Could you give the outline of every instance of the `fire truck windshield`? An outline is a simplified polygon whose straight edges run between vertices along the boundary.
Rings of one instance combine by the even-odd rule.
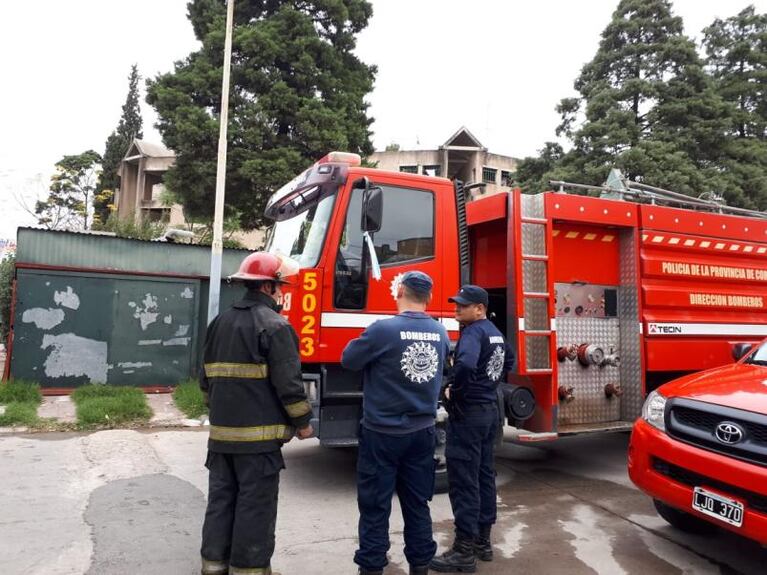
[[[314,206],[290,219],[275,222],[270,234],[266,249],[270,253],[281,253],[289,256],[298,262],[302,268],[311,267],[317,264],[320,256],[335,200],[335,194],[323,198]]]

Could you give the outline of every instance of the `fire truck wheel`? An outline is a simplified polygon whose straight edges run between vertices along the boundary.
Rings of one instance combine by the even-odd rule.
[[[658,514],[673,527],[685,532],[702,535],[714,533],[717,529],[716,526],[710,523],[692,515],[667,505],[660,500],[654,499],[653,501]]]

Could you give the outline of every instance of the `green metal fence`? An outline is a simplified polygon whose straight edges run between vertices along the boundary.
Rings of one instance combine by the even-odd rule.
[[[91,382],[149,387],[170,386],[197,374],[206,326],[210,250],[206,247],[122,239],[99,235],[20,229],[17,243],[16,294],[12,326],[13,335],[10,359],[10,377],[35,380],[44,388],[69,388]],[[226,276],[234,272],[248,252],[244,250],[225,250],[222,275]],[[221,309],[226,309],[244,292],[239,285],[223,282],[221,292]]]

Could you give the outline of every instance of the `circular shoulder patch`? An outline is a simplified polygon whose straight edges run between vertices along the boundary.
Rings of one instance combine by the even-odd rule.
[[[505,361],[505,349],[501,346],[496,346],[486,366],[486,375],[493,381],[498,381],[502,374]]]

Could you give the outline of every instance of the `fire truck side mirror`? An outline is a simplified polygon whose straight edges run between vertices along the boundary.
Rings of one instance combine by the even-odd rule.
[[[383,208],[383,193],[381,187],[370,187],[365,190],[363,200],[362,211],[361,230],[364,232],[376,232],[381,229]]]
[[[753,348],[752,344],[748,343],[738,343],[733,346],[732,351],[732,355],[735,361],[738,361],[750,352]]]

